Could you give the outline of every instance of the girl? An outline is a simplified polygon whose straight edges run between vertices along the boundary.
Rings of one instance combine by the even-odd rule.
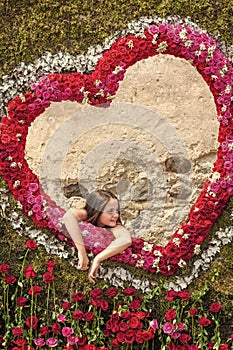
[[[89,261],[78,222],[81,221],[86,221],[91,223],[96,226],[105,228],[112,231],[115,238],[106,248],[94,257],[88,275],[89,280],[91,283],[95,283],[95,279],[101,262],[106,259],[119,253],[131,245],[131,236],[127,229],[122,226],[120,218],[120,211],[119,202],[116,196],[109,191],[103,190],[98,190],[89,194],[86,199],[86,205],[84,209],[71,208],[64,214],[64,223],[68,231],[78,250],[78,256],[79,260],[78,269],[83,270],[87,270]]]

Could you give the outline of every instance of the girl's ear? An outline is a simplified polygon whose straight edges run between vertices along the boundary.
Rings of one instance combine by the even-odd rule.
[[[82,197],[77,196],[73,196],[66,200],[70,208],[82,209],[85,208],[86,204],[86,200]]]

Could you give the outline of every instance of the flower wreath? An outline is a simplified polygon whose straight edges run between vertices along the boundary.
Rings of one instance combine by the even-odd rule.
[[[3,117],[0,129],[0,170],[15,198],[21,202],[24,213],[31,217],[37,226],[50,228],[52,234],[56,234],[60,239],[64,239],[61,229],[61,219],[65,211],[56,204],[41,188],[39,180],[29,167],[24,157],[24,153],[28,129],[33,121],[45,111],[51,103],[69,100],[107,108],[110,104],[128,67],[143,59],[160,54],[168,54],[188,60],[197,70],[206,82],[213,95],[220,125],[218,138],[219,146],[212,173],[206,182],[196,202],[192,207],[186,220],[172,236],[167,246],[161,247],[139,238],[134,239],[131,247],[127,248],[124,252],[113,257],[111,259],[131,264],[154,273],[158,272],[167,276],[174,274],[178,268],[184,265],[192,256],[200,251],[200,246],[207,236],[213,224],[224,209],[233,191],[233,123],[232,119],[233,69],[228,59],[220,50],[214,39],[206,33],[202,33],[185,25],[161,24],[157,26],[153,24],[137,35],[129,34],[116,40],[109,49],[104,51],[96,66],[95,71],[90,74],[83,74],[78,72],[67,74],[50,74],[43,76],[31,86],[31,90],[15,98],[8,103],[7,116]],[[88,224],[83,225],[87,246],[89,238],[94,236],[104,244],[110,241],[104,230]],[[93,244],[87,247],[95,254],[104,247],[97,247]]]

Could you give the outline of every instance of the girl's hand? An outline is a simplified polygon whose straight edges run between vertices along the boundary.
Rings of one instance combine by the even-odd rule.
[[[94,284],[95,284],[96,281],[95,281],[99,267],[100,267],[100,263],[95,257],[94,259],[89,270],[88,277],[89,281]]]
[[[87,270],[88,268],[89,260],[86,253],[87,252],[83,252],[79,250],[78,253],[78,260],[79,258],[78,265],[78,269],[81,270]]]

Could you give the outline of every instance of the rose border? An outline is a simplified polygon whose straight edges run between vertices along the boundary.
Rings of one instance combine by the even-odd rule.
[[[95,72],[85,80],[83,75],[76,73],[67,74],[65,77],[58,74],[52,74],[42,78],[32,86],[34,93],[28,92],[21,97],[17,97],[8,104],[8,117],[3,118],[1,139],[2,143],[2,150],[6,152],[4,160],[2,159],[1,168],[4,178],[8,181],[9,187],[15,196],[23,205],[26,214],[30,214],[37,226],[49,226],[54,234],[58,229],[59,220],[63,211],[47,196],[39,191],[39,179],[30,171],[25,174],[24,183],[19,183],[18,174],[19,169],[28,169],[26,162],[22,157],[26,140],[27,129],[34,120],[38,116],[50,105],[51,101],[75,100],[81,103],[87,102],[93,105],[100,104],[109,104],[118,87],[119,81],[123,79],[125,70],[139,60],[159,53],[170,54],[190,60],[207,83],[214,97],[220,123],[218,158],[214,166],[214,172],[206,183],[200,196],[190,212],[188,220],[181,228],[175,232],[167,246],[163,248],[139,239],[135,239],[131,248],[128,249],[122,254],[112,259],[127,262],[152,272],[160,272],[165,275],[172,275],[180,266],[184,265],[199,249],[201,244],[208,234],[214,222],[223,210],[228,199],[232,192],[232,171],[231,166],[232,148],[232,140],[230,136],[232,129],[231,115],[232,111],[232,68],[229,61],[219,49],[217,44],[212,37],[186,26],[165,24],[157,26],[152,25],[137,37],[130,34],[118,39],[114,45],[118,48],[124,49],[122,54],[118,49],[119,58],[112,61],[108,49],[103,53],[103,57],[99,60]],[[55,220],[51,221],[43,210],[43,202],[47,205]],[[19,189],[24,190],[27,183],[29,187],[29,192],[19,194]],[[22,123],[15,128],[12,124],[12,119]],[[14,128],[12,132],[13,137],[9,142],[9,127]],[[106,74],[106,63],[110,66],[112,72]],[[145,49],[149,48],[149,53],[145,54]],[[13,147],[12,140],[17,146]],[[195,225],[199,219],[199,226]],[[27,113],[29,118],[24,119]]]

